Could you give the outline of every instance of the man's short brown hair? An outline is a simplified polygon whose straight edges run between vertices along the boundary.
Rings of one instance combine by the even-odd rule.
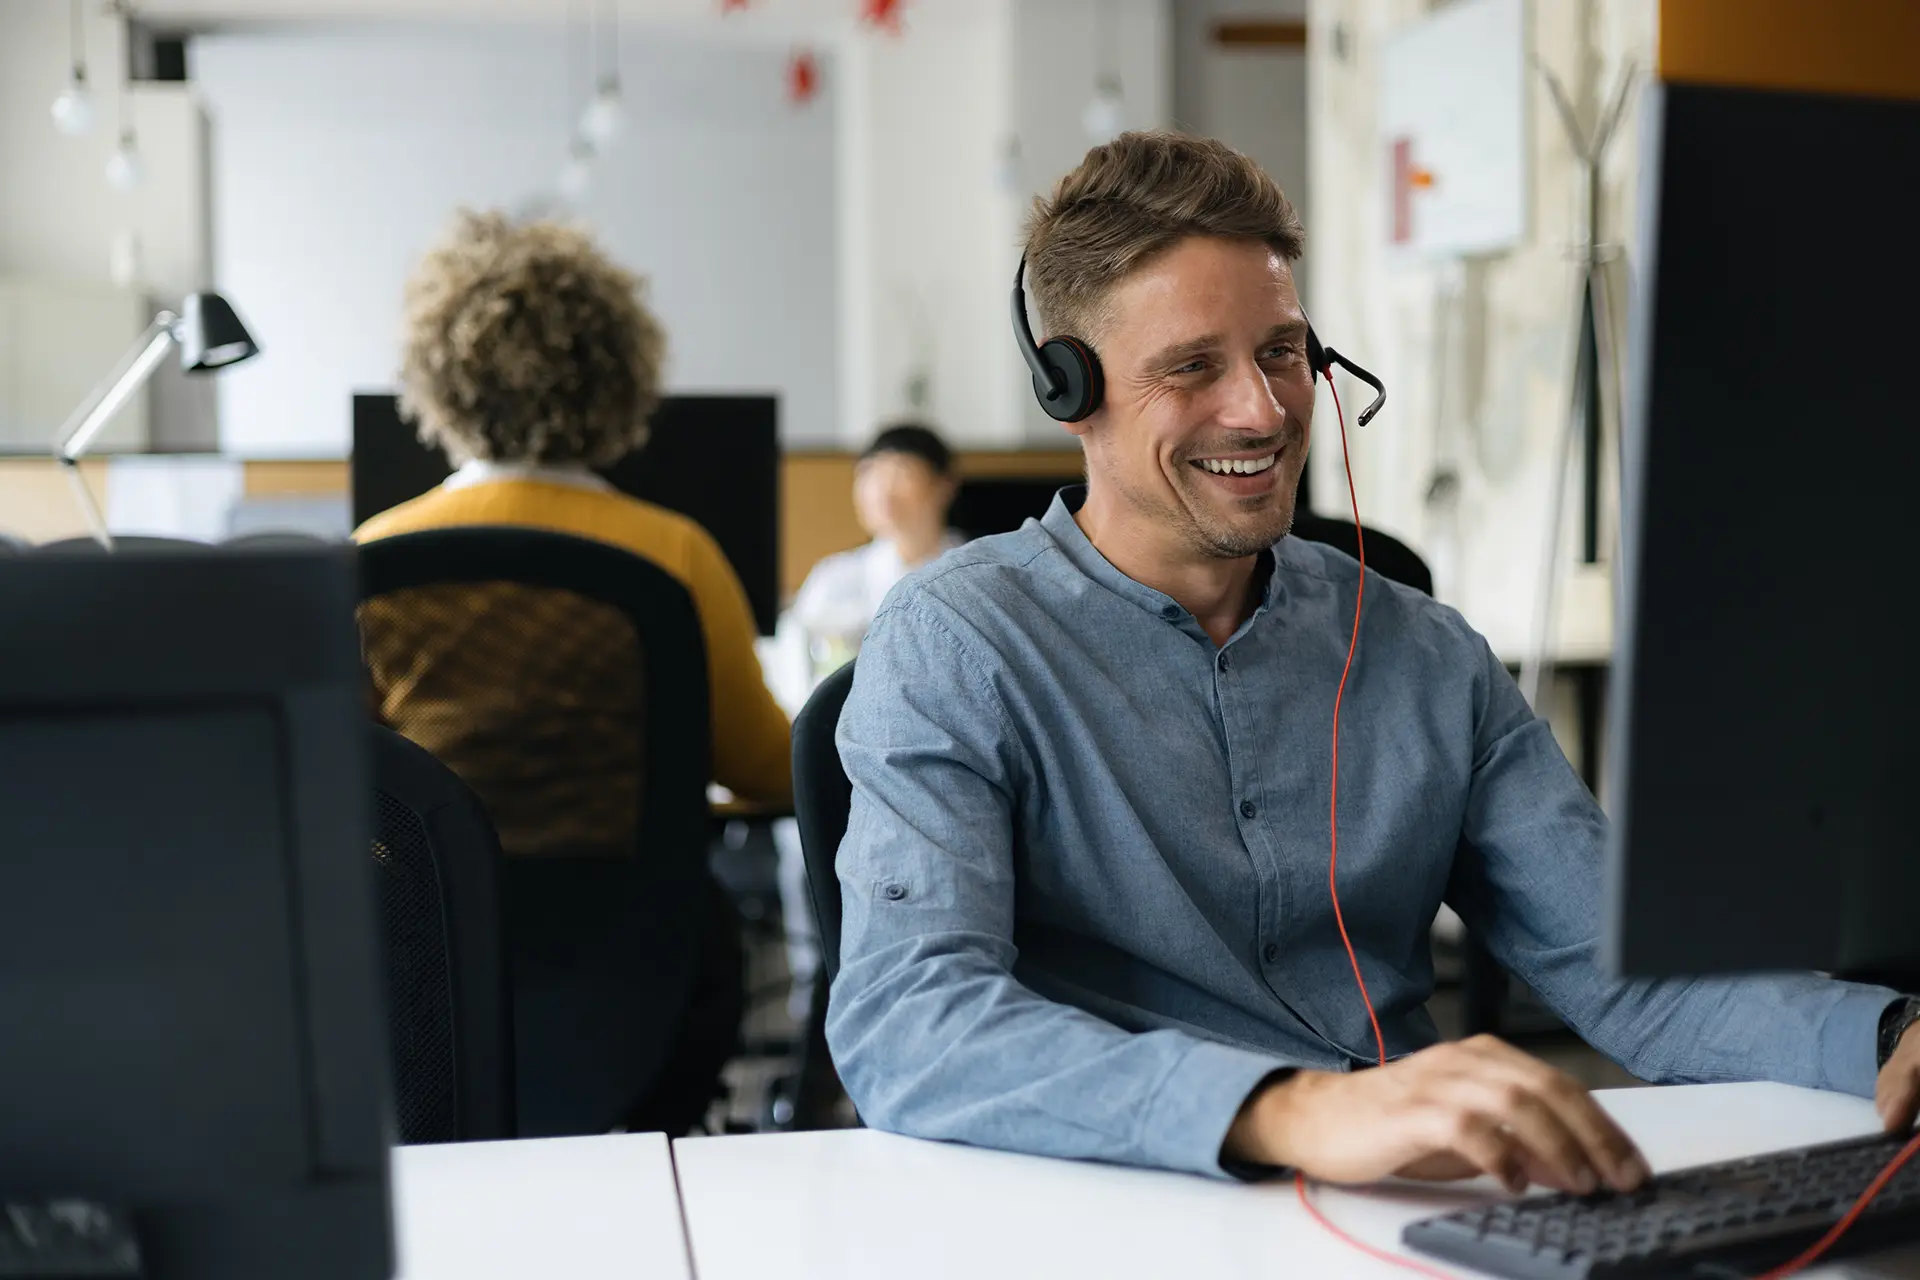
[[[1162,251],[1193,235],[1263,242],[1292,262],[1302,254],[1305,236],[1298,216],[1277,183],[1248,157],[1219,141],[1169,132],[1129,132],[1089,151],[1079,166],[1061,179],[1050,195],[1036,199],[1026,226],[1027,283],[1047,336],[1071,334],[1092,342],[1107,319],[1104,306],[1113,287]]]
[[[401,379],[403,412],[416,419],[422,441],[443,448],[453,460],[609,465],[646,442],[647,420],[660,400],[665,330],[642,302],[643,281],[607,258],[584,232],[552,222],[516,223],[502,214],[461,211],[445,240],[428,252],[407,283]]]

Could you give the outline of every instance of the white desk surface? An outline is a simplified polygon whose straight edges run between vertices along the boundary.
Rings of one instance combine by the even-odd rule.
[[[670,1151],[664,1135],[647,1134],[407,1147],[396,1149],[392,1166],[401,1280],[611,1280],[690,1280],[688,1258]]]
[[[864,1280],[1089,1276],[1109,1280],[1179,1277],[1370,1278],[1412,1274],[1358,1253],[1314,1224],[1297,1203],[1292,1182],[1242,1185],[1189,1176],[1035,1158],[855,1130],[822,1133],[683,1139],[673,1148],[698,1280]],[[1636,1138],[1656,1172],[1877,1131],[1870,1103],[1765,1083],[1606,1091],[1596,1095]],[[1444,1189],[1406,1186],[1368,1192],[1315,1187],[1316,1204],[1343,1230],[1371,1245],[1398,1250],[1399,1231],[1409,1221],[1497,1194],[1492,1182]],[[1920,1276],[1920,1251],[1902,1250],[1855,1264],[1810,1270],[1806,1277]]]

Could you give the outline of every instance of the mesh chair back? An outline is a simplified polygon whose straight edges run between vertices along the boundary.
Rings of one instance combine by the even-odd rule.
[[[421,747],[384,728],[374,725],[375,828],[372,840],[384,930],[390,1045],[399,1136],[403,1144],[502,1139],[514,1136],[511,1014],[500,898],[500,852],[484,811],[470,789]]]
[[[703,633],[689,593],[660,566],[605,544],[526,528],[469,527],[429,531],[369,542],[360,548],[362,638],[380,718],[427,748],[473,788],[493,816],[503,846],[516,1045],[517,1120],[522,1137],[603,1131],[617,1124],[668,1064],[688,1001],[702,929],[711,726]]]

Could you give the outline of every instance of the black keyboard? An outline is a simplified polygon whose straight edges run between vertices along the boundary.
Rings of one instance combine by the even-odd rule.
[[[19,1201],[0,1200],[0,1280],[134,1280],[142,1274],[140,1256],[130,1221],[122,1214],[90,1201],[74,1199]]]
[[[1452,1213],[1410,1224],[1402,1234],[1405,1245],[1430,1256],[1514,1280],[1609,1280],[1614,1277],[1737,1277],[1760,1273],[1789,1261],[1832,1228],[1907,1142],[1911,1137],[1885,1136],[1790,1150],[1660,1175],[1635,1192],[1537,1197]],[[1833,1248],[1831,1256],[1920,1239],[1920,1155],[1898,1173]]]

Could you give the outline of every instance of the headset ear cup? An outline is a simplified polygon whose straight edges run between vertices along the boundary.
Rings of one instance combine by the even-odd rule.
[[[1103,373],[1096,355],[1077,339],[1064,336],[1051,339],[1040,347],[1041,360],[1059,377],[1063,391],[1049,400],[1044,385],[1035,378],[1035,391],[1043,408],[1054,419],[1065,422],[1078,422],[1091,415],[1100,405],[1104,389]]]

